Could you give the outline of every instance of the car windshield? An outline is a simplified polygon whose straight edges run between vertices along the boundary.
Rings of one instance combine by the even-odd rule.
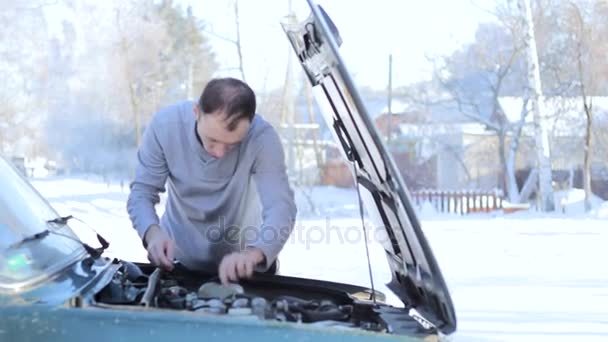
[[[23,239],[46,229],[57,229],[50,226],[46,221],[57,217],[57,213],[52,208],[16,170],[5,159],[0,158],[0,220],[0,289],[13,288],[51,275],[55,269],[61,268],[83,252],[83,248],[78,242],[62,236],[51,234],[38,240],[31,241],[12,247]],[[68,226],[63,226],[60,233],[77,237]]]

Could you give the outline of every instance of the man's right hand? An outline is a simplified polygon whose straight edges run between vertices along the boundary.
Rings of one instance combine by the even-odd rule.
[[[173,263],[175,247],[175,243],[161,227],[157,225],[151,225],[143,236],[147,246],[148,255],[148,259],[155,265],[169,271],[173,270],[174,265]]]

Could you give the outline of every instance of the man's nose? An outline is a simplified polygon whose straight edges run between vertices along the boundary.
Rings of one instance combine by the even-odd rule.
[[[220,158],[222,158],[225,154],[227,150],[227,148],[226,147],[222,145],[218,145],[215,150],[214,156],[219,159]]]

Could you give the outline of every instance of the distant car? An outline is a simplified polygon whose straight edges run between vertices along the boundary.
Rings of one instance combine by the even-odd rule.
[[[393,278],[388,286],[403,303],[404,308],[386,304],[382,293],[360,286],[277,275],[255,274],[253,278],[230,287],[219,286],[216,274],[194,273],[178,265],[173,272],[167,273],[150,265],[105,257],[106,240],[99,238],[101,247],[95,248],[81,242],[69,226],[69,217],[61,218],[17,170],[4,159],[0,159],[0,275],[0,341],[178,341],[309,340],[313,341],[342,340],[437,340],[456,331],[456,319],[450,295],[434,257],[421,229],[401,178],[370,120],[338,53],[337,30],[320,8],[310,2],[312,14],[304,23],[283,27],[318,94],[327,119],[353,168],[361,199],[373,224],[384,229],[389,238],[384,246]]]

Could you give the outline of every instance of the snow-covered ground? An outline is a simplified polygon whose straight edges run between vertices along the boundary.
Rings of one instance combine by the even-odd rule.
[[[458,331],[454,341],[608,341],[608,269],[604,264],[608,257],[608,205],[597,203],[597,210],[587,215],[580,211],[580,194],[565,195],[566,214],[519,213],[511,215],[480,214],[463,217],[438,215],[426,209],[421,213],[423,227],[448,284],[457,311]],[[281,255],[280,273],[370,286],[367,264],[355,191],[331,188],[314,188],[296,191],[300,214],[294,233]],[[125,207],[128,189],[117,184],[109,185],[96,178],[55,178],[34,179],[33,184],[62,215],[71,214],[85,221],[111,242],[109,252],[118,257],[145,262],[146,254],[128,219]],[[385,293],[392,304],[399,304],[384,286],[390,275],[383,251],[378,244],[372,241],[370,251],[376,287]],[[74,227],[82,238],[94,244],[95,238],[90,231],[75,221]],[[307,198],[316,205],[313,211]]]

